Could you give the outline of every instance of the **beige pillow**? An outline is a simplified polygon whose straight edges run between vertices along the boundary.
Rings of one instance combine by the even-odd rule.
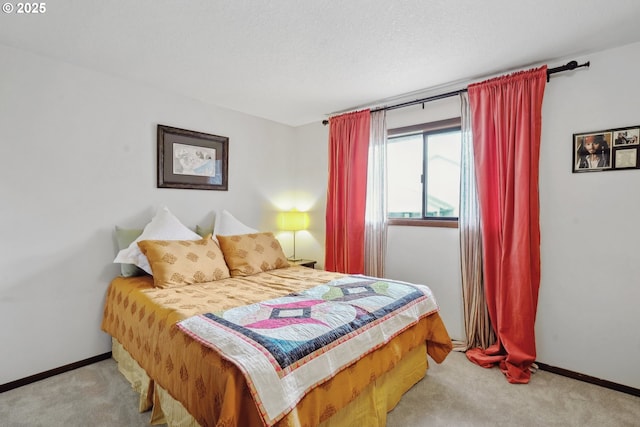
[[[151,267],[155,286],[161,288],[169,288],[224,279],[229,277],[229,270],[225,262],[223,254],[217,244],[209,235],[200,240],[145,240],[137,242],[141,251],[147,258]]]
[[[289,264],[280,244],[273,234],[269,232],[257,233],[227,236],[217,235],[217,238],[230,271],[231,277],[247,276],[275,269],[288,267]]]

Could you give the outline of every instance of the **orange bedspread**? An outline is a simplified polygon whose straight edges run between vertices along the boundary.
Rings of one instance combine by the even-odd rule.
[[[175,323],[192,315],[226,309],[280,296],[328,282],[343,275],[302,267],[291,267],[257,274],[249,277],[224,279],[219,281],[170,289],[154,289],[152,277],[114,278],[108,290],[102,325],[104,331],[116,338],[153,380],[166,390],[187,409],[202,426],[252,426],[261,424],[261,419],[249,392],[243,375],[237,367],[178,330]],[[438,314],[434,313],[398,336],[386,345],[370,354],[306,395],[297,407],[296,420],[286,417],[279,422],[279,426],[298,425],[317,425],[345,406],[373,380],[393,368],[403,355],[421,342],[426,342],[429,355],[437,362],[443,361],[451,349],[451,341]]]

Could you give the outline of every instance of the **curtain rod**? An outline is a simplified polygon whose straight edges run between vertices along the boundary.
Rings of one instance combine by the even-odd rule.
[[[392,110],[414,105],[420,104],[456,96],[467,91],[467,88],[428,97],[405,102],[393,105],[372,109],[371,112],[384,111]],[[590,60],[582,64],[578,64],[577,61],[573,60],[564,65],[552,68],[548,68],[546,73],[547,75],[547,82],[549,82],[551,75],[557,73],[565,71],[573,70],[577,68],[590,66]],[[330,122],[326,119],[322,121],[322,125],[326,125]]]

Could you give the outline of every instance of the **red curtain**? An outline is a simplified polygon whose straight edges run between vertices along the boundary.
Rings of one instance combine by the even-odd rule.
[[[472,85],[468,89],[472,118],[472,126],[476,173],[483,239],[483,266],[485,290],[490,318],[497,337],[496,343],[486,349],[472,349],[467,352],[467,358],[481,366],[488,367],[498,364],[510,383],[527,383],[530,378],[530,367],[536,356],[534,323],[536,316],[540,278],[540,245],[538,171],[541,128],[541,110],[546,80],[546,65],[538,69],[522,72]]]
[[[353,274],[362,274],[364,270],[364,242],[368,152],[370,129],[370,109],[329,118],[329,175],[326,217],[325,270]]]

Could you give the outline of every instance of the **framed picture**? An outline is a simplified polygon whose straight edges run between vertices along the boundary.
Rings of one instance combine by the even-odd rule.
[[[572,146],[573,150],[573,172],[576,173],[640,168],[640,125],[632,127],[610,129],[592,132],[573,134]]]
[[[157,125],[157,134],[158,177],[157,186],[161,188],[172,188],[228,191],[228,138],[225,137],[161,125]]]

